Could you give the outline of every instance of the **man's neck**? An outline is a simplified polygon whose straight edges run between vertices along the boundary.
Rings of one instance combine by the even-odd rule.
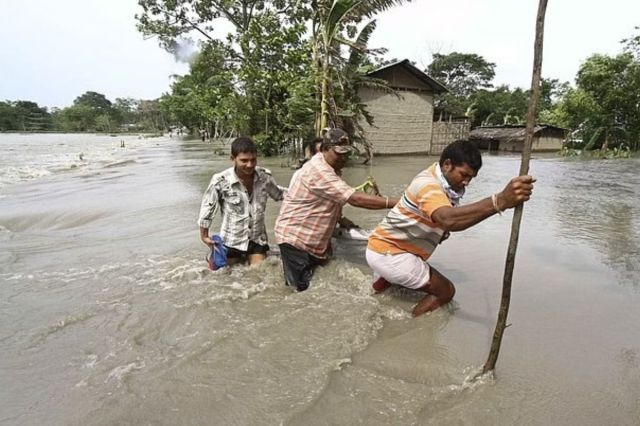
[[[236,176],[245,186],[252,185],[255,176],[255,172],[250,175],[242,175],[238,173],[236,169],[234,169],[234,172]]]
[[[324,159],[326,163],[332,167],[336,173],[339,173],[339,171],[335,166],[335,165],[328,156],[328,151],[323,151],[322,154]]]

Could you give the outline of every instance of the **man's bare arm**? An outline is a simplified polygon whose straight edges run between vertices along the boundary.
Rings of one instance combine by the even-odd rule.
[[[350,205],[357,207],[374,210],[381,209],[392,208],[399,200],[399,198],[393,197],[383,197],[379,196],[371,195],[361,192],[354,192],[347,201]]]
[[[507,186],[500,192],[496,194],[496,203],[498,210],[495,207],[491,196],[474,203],[459,207],[442,207],[437,209],[432,213],[431,217],[440,227],[446,231],[462,231],[501,211],[514,207],[529,200],[533,189],[533,183],[536,181],[530,176],[520,176],[511,180]]]

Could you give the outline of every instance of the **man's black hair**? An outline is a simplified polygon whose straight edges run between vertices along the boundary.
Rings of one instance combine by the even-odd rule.
[[[231,156],[234,157],[241,153],[248,153],[257,154],[257,148],[255,144],[251,138],[247,137],[238,137],[232,142],[231,147]]]
[[[323,138],[321,137],[315,137],[308,143],[309,149],[311,156],[315,155],[318,151],[319,152],[316,148],[316,145],[319,143],[323,142]]]
[[[441,155],[439,163],[441,167],[447,159],[451,160],[452,165],[457,166],[461,165],[465,163],[474,170],[478,172],[482,166],[482,160],[480,152],[475,144],[467,140],[458,140],[446,146]]]

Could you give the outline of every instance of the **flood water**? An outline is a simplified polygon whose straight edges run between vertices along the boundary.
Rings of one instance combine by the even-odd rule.
[[[531,172],[538,180],[533,199],[526,205],[514,274],[511,311],[494,379],[468,380],[486,360],[495,323],[512,215],[495,216],[467,231],[453,234],[432,256],[432,264],[457,284],[457,296],[448,307],[414,320],[408,314],[420,295],[396,289],[374,296],[370,292],[371,273],[365,264],[362,244],[338,242],[336,261],[317,271],[309,291],[294,294],[283,282],[280,261],[275,253],[258,268],[241,267],[213,272],[207,271],[196,223],[200,199],[212,173],[229,166],[228,157],[215,155],[210,144],[190,140],[82,135],[0,135],[0,424],[22,425],[197,424],[232,425],[449,425],[639,425],[640,415],[640,160],[587,161],[538,156],[532,161]],[[376,158],[374,167],[356,166],[345,169],[344,179],[356,186],[372,173],[384,194],[397,196],[416,173],[436,159],[423,156]],[[483,169],[468,189],[466,203],[500,190],[519,168],[519,157],[485,155]],[[346,207],[345,214],[364,228],[373,228],[384,213]],[[287,184],[292,173],[285,159],[260,159],[282,185]],[[280,204],[269,201],[267,225],[271,231]]]

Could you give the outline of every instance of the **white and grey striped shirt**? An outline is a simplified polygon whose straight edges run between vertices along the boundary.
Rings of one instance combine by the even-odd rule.
[[[220,233],[225,245],[246,252],[250,240],[262,245],[267,244],[267,237],[264,219],[265,210],[268,196],[277,201],[282,201],[285,188],[278,186],[268,169],[260,167],[255,168],[253,191],[251,198],[235,172],[233,166],[219,173],[213,175],[202,200],[198,221],[198,225],[202,228],[209,229],[216,212],[220,206],[222,217],[222,221]]]

